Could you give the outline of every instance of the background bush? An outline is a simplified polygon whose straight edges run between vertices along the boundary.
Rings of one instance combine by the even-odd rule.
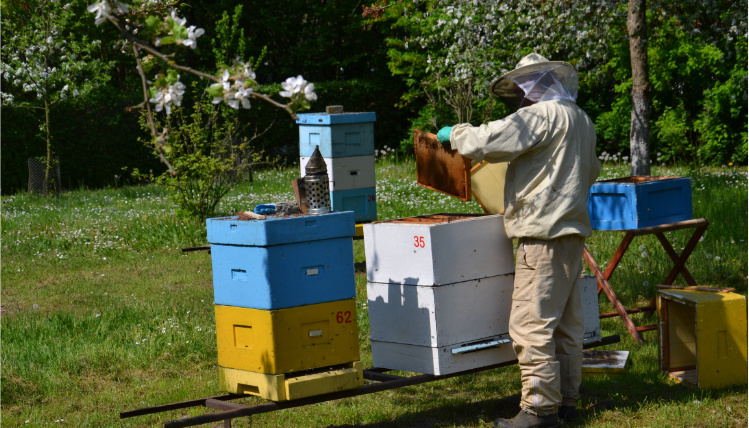
[[[395,25],[395,16],[372,23],[361,16],[361,2],[352,0],[314,4],[301,0],[284,1],[283,13],[278,13],[278,2],[263,0],[243,8],[238,17],[243,39],[225,41],[240,56],[257,58],[266,50],[256,74],[266,93],[278,93],[282,79],[300,74],[315,85],[319,98],[309,112],[323,112],[326,105],[342,104],[347,112],[370,111],[376,112],[375,141],[377,148],[400,147],[401,154],[410,155],[411,128],[435,131],[433,124],[450,125],[456,120],[450,108],[430,106],[419,84],[427,71],[416,66],[407,73],[391,74],[403,65],[395,64],[407,53],[401,41],[409,26],[425,25],[423,20],[411,17],[408,25]],[[705,9],[700,2],[661,1],[649,3],[649,62],[653,93],[651,151],[654,162],[717,165],[747,163],[747,83],[746,0],[736,2],[720,1]],[[122,169],[161,172],[163,168],[137,138],[145,136],[138,128],[138,113],[125,110],[143,100],[132,57],[119,51],[118,35],[106,26],[93,26],[93,15],[86,11],[87,1],[72,0],[80,15],[70,28],[81,37],[102,40],[102,58],[116,63],[109,86],[56,111],[52,128],[56,154],[60,157],[63,188],[114,186],[117,174],[121,183],[129,180]],[[594,59],[580,69],[581,84],[579,102],[595,122],[599,138],[598,152],[629,154],[630,86],[629,52],[623,19],[606,34],[607,58]],[[2,135],[1,191],[5,194],[25,190],[28,178],[27,157],[45,155],[34,112],[3,108],[1,117]],[[285,113],[256,101],[251,110],[238,112],[249,136],[269,130],[253,142],[255,151],[264,151],[286,166],[298,162],[298,127]],[[197,69],[214,70],[216,59],[208,41],[217,37],[215,26],[225,12],[231,14],[241,2],[233,0],[181,3],[179,13],[207,32],[195,51],[189,51],[186,61]],[[33,0],[17,0],[4,3],[4,17],[16,20]],[[494,103],[490,117],[495,120],[508,112],[502,104]],[[564,50],[541,53],[553,59],[567,58]],[[485,109],[487,100],[477,100],[477,109]]]

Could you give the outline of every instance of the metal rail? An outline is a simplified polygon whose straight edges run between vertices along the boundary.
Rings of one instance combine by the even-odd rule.
[[[224,421],[224,427],[231,428],[231,419],[251,416],[257,414],[264,413],[368,394],[450,378],[489,370],[516,364],[518,360],[513,360],[502,363],[450,374],[440,375],[425,374],[412,376],[398,376],[385,373],[391,370],[375,368],[364,370],[364,378],[372,383],[354,389],[294,400],[278,402],[271,402],[253,406],[248,406],[227,401],[245,397],[247,395],[227,394],[122,412],[120,414],[120,419],[198,406],[219,410],[218,412],[164,422],[164,427],[173,428],[195,426],[215,422]],[[600,341],[585,344],[583,348],[588,349],[620,342],[619,335],[603,337]]]

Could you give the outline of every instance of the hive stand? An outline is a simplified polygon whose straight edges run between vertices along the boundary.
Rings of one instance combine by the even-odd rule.
[[[680,273],[690,287],[698,285],[685,266],[687,260],[695,248],[708,226],[708,220],[703,218],[682,221],[674,223],[628,230],[619,245],[604,271],[602,271],[590,251],[585,246],[583,255],[586,262],[598,280],[598,293],[604,292],[614,307],[616,312],[603,313],[598,316],[602,318],[619,316],[634,339],[640,343],[645,343],[640,332],[656,330],[657,325],[636,326],[630,317],[631,313],[654,312],[656,308],[654,303],[647,307],[627,309],[623,306],[610,283],[610,279],[625,253],[636,236],[640,236],[654,234],[674,264],[662,284],[671,286]],[[664,234],[666,232],[683,229],[695,229],[681,254],[677,253]]]

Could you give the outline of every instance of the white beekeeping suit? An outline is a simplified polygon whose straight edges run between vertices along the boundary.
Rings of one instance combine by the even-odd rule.
[[[532,427],[557,426],[557,416],[563,419],[573,414],[579,395],[584,327],[578,284],[582,266],[584,239],[592,233],[587,208],[587,199],[590,188],[600,174],[600,163],[595,152],[596,136],[594,126],[587,114],[575,104],[579,80],[576,70],[566,62],[550,61],[536,53],[523,58],[515,69],[503,76],[491,86],[491,93],[497,97],[518,100],[520,109],[503,119],[475,127],[469,124],[455,125],[449,132],[450,145],[462,155],[478,161],[508,162],[504,195],[505,205],[505,229],[510,237],[519,238],[510,324],[510,333],[521,370],[522,389],[521,410],[514,419],[497,419],[494,427]]]

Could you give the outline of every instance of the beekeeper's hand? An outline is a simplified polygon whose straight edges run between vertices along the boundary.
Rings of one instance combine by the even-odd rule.
[[[451,131],[453,127],[451,126],[447,126],[449,127],[444,127],[438,131],[437,136],[438,139],[441,144],[446,147],[450,147],[450,137]]]

